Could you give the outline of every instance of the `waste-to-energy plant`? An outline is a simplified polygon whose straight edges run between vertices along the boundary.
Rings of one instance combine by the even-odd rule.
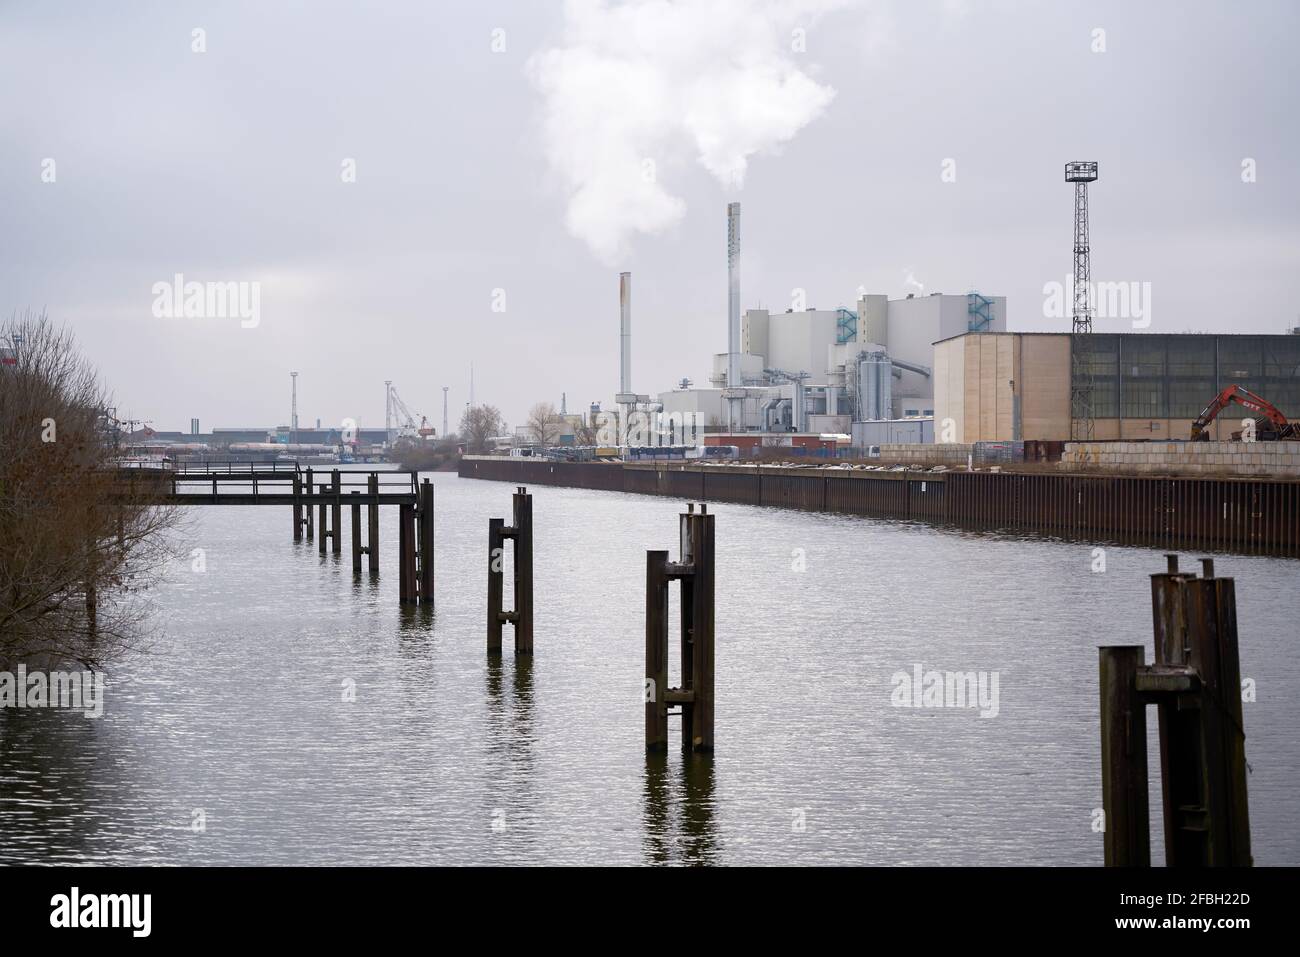
[[[1067,163],[1065,180],[1076,187],[1070,327],[1059,332],[1018,332],[1007,329],[1007,298],[976,291],[959,294],[860,295],[852,307],[740,311],[740,203],[727,205],[727,352],[715,354],[707,387],[687,381],[652,398],[631,389],[630,274],[620,275],[620,390],[616,398],[621,424],[638,412],[662,445],[684,440],[741,446],[839,444],[860,449],[888,443],[1189,439],[1195,422],[1222,391],[1233,384],[1267,400],[1283,417],[1300,418],[1300,327],[1281,335],[1165,334],[1093,331],[1094,307],[1088,232],[1087,185],[1097,180],[1097,163]],[[1241,430],[1242,416],[1233,413],[1209,423],[1203,437],[1226,440]]]

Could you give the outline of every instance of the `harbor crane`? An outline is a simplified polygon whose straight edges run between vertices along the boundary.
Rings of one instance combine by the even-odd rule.
[[[389,385],[389,399],[392,409],[396,413],[398,436],[402,438],[413,439],[417,437],[422,440],[434,436],[436,431],[427,425],[427,416],[419,415],[420,425],[416,425],[416,414],[412,412],[400,397],[395,387]]]

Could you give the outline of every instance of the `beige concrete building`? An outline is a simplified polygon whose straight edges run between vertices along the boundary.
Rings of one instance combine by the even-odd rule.
[[[1097,334],[1087,335],[1094,410],[1094,439],[1182,440],[1189,438],[1192,422],[1222,389],[1235,382],[1273,403],[1292,421],[1300,419],[1300,335],[1261,335]],[[1068,440],[1071,435],[1070,407],[1072,334],[983,332],[956,336],[934,343],[935,439],[960,443],[1019,440]],[[1225,410],[1210,428],[1210,439],[1229,440],[1251,414],[1238,405]]]
[[[936,439],[961,443],[1031,439],[1069,438],[1070,339],[1069,335],[1000,332],[964,334],[935,343],[934,376]],[[946,419],[951,419],[952,432],[945,433]]]

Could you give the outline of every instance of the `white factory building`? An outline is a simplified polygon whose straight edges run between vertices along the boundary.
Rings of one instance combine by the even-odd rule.
[[[1006,298],[972,293],[957,295],[933,294],[890,300],[886,295],[863,295],[854,308],[776,312],[750,308],[741,318],[739,367],[744,396],[737,401],[742,421],[729,424],[725,390],[729,354],[715,354],[710,388],[681,388],[658,395],[664,419],[697,423],[702,430],[846,433],[859,439],[854,423],[896,423],[888,427],[889,435],[907,435],[909,427],[896,421],[934,416],[934,342],[971,332],[1006,332]],[[917,423],[912,441],[934,441]]]

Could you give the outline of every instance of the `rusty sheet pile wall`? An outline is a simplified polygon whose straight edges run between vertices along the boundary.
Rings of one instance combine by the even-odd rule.
[[[461,477],[661,495],[696,500],[795,508],[963,525],[967,527],[1042,532],[1087,540],[1149,545],[1174,549],[1202,549],[1300,557],[1300,482],[1294,480],[991,472],[874,472],[837,468],[726,467],[656,463],[557,463],[504,458],[464,457],[458,470]]]

